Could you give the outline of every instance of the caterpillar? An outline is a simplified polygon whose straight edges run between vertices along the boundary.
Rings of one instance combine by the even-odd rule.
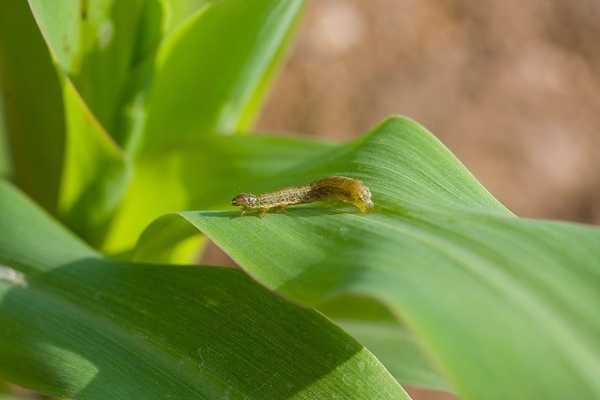
[[[352,204],[362,212],[367,212],[374,207],[369,188],[360,180],[342,176],[330,176],[312,182],[303,186],[289,187],[276,191],[257,195],[252,193],[240,193],[232,199],[232,205],[241,207],[242,211],[242,215],[249,210],[258,210],[261,217],[270,209],[285,209],[287,206],[327,200],[334,200]]]

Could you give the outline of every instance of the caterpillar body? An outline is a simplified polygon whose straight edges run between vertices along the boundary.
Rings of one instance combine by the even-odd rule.
[[[361,212],[366,212],[374,207],[369,188],[361,181],[357,179],[341,176],[329,176],[315,181],[303,186],[289,187],[273,192],[265,193],[256,195],[252,193],[240,193],[232,199],[232,205],[242,207],[242,215],[248,210],[258,210],[261,216],[271,209],[285,209],[287,206],[327,200],[335,200],[351,204],[358,208]]]

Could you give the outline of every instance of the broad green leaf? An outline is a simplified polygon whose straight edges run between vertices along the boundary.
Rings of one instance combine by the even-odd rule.
[[[65,147],[65,160],[61,182],[59,205],[59,216],[73,229],[91,243],[96,243],[102,239],[106,225],[113,214],[126,188],[128,182],[130,167],[125,155],[91,113],[70,80],[65,79],[63,91],[67,133]]]
[[[81,30],[81,18],[88,15],[88,1],[70,0],[66,0],[59,2],[49,2],[38,0],[27,0],[41,32],[56,63],[67,73],[76,69],[80,66],[82,57],[81,50],[84,45]]]
[[[179,217],[189,221],[221,247],[258,281],[303,304],[315,305],[341,294],[376,298],[410,328],[452,388],[464,399],[544,398],[549,399],[600,397],[600,313],[600,229],[574,224],[520,219],[511,214],[482,187],[439,141],[417,124],[408,120],[393,118],[358,140],[323,157],[321,162],[297,166],[285,176],[290,184],[326,175],[345,175],[360,178],[371,188],[376,206],[374,212],[364,216],[349,208],[313,205],[291,209],[287,212],[269,214],[265,217],[240,216],[238,212],[180,212]],[[143,237],[153,236],[151,226]]]
[[[56,2],[50,2],[42,0],[29,0],[32,11],[56,62],[64,73],[70,78],[100,123],[119,141],[122,135],[117,129],[120,116],[119,109],[123,100],[123,91],[128,81],[132,66],[148,31],[148,26],[144,24],[144,1],[140,0],[119,1],[115,0],[90,0],[84,1],[72,0]]]
[[[400,383],[437,390],[450,391],[448,385],[440,375],[432,366],[428,356],[423,352],[422,347],[410,329],[403,324],[383,305],[375,299],[365,297],[342,295],[326,301],[319,305],[318,309],[334,321],[373,353]]]
[[[200,135],[154,152],[147,153],[136,161],[136,172],[107,234],[103,248],[110,253],[118,253],[130,250],[145,227],[161,215],[183,209],[216,208],[230,204],[231,198],[248,186],[265,189],[273,186],[272,177],[300,162],[311,159],[318,159],[323,152],[331,149],[333,145],[279,136],[257,135],[253,137],[214,135]],[[166,243],[172,243],[174,234],[162,231]],[[162,246],[150,246],[150,251],[161,252],[165,247],[164,242]],[[162,257],[163,261],[171,259]]]
[[[403,390],[367,350],[315,311],[298,307],[269,292],[236,269],[213,267],[148,265],[116,262],[103,258],[53,221],[7,183],[0,183],[0,343],[0,374],[13,382],[48,394],[71,396],[81,399],[129,398],[134,399],[314,399],[333,398],[356,399],[408,399]]]
[[[230,0],[209,3],[167,37],[157,53],[152,80],[152,84],[147,101],[147,118],[146,129],[143,135],[143,149],[159,149],[166,144],[172,145],[191,135],[206,131],[235,131],[248,128],[257,112],[267,85],[302,7],[302,0]]]
[[[94,116],[69,78],[53,66],[41,35],[26,4],[12,1],[1,4],[0,19],[6,18],[4,22],[0,21],[0,57],[6,128],[9,135],[16,183],[37,201],[59,217],[87,239],[93,241],[97,240],[123,192],[129,172],[124,155]]]
[[[25,1],[21,0],[2,0],[0,4],[0,88],[3,99],[3,117],[10,144],[10,151],[13,162],[13,173],[15,182],[41,205],[51,212],[56,212],[64,156],[65,126],[63,110],[61,83],[48,55],[47,49]]]

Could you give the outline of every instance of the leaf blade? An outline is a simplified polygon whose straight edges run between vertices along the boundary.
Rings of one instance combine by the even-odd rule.
[[[598,396],[600,388],[594,377],[600,370],[597,356],[600,352],[600,321],[594,310],[600,306],[600,273],[598,269],[600,230],[575,224],[519,219],[495,200],[439,142],[415,123],[402,119],[390,119],[366,136],[340,149],[335,149],[319,163],[298,166],[290,175],[310,179],[326,175],[348,175],[362,179],[370,186],[376,206],[375,212],[363,216],[345,208],[299,207],[284,214],[268,214],[265,218],[239,217],[239,212],[184,212],[178,213],[214,241],[260,282],[297,301],[313,306],[340,294],[369,296],[378,299],[411,328],[454,390],[463,398],[485,398],[530,397],[563,398],[575,393],[582,398]],[[544,374],[539,373],[539,365],[544,365]],[[153,235],[151,226],[144,235]]]
[[[318,399],[339,394],[345,398],[368,399],[374,394],[379,398],[404,399],[409,398],[387,372],[363,347],[314,311],[300,308],[274,295],[234,269],[187,266],[161,266],[115,262],[104,258],[58,225],[8,184],[0,183],[0,230],[7,235],[0,236],[0,362],[0,372],[11,380],[46,393],[88,399],[125,398],[197,398]]]
[[[53,214],[57,211],[58,194],[64,156],[65,126],[61,86],[59,78],[49,58],[48,51],[26,3],[21,1],[8,1],[0,3],[0,81],[3,99],[3,115],[13,167],[14,180],[20,187]]]
[[[110,226],[103,249],[110,253],[118,253],[130,250],[135,246],[135,242],[146,226],[163,214],[185,209],[222,207],[230,203],[231,198],[239,192],[255,187],[268,188],[279,183],[273,176],[279,174],[285,175],[285,170],[297,163],[318,157],[333,146],[332,144],[285,137],[260,134],[252,137],[218,135],[214,134],[185,140],[175,145],[166,147],[159,151],[147,153],[136,161],[136,173]]]
[[[120,131],[120,109],[124,92],[137,57],[137,44],[146,44],[144,35],[156,36],[154,31],[145,31],[145,6],[154,3],[137,0],[125,2],[111,0],[103,1],[82,2],[75,0],[50,5],[46,2],[37,0],[29,0],[29,4],[54,60],[61,72],[71,80],[99,121],[120,144],[124,141],[124,133]],[[160,24],[160,13],[154,21]]]
[[[148,119],[143,137],[142,151],[160,148],[166,144],[175,143],[185,137],[200,132],[232,132],[247,128],[257,110],[268,80],[283,50],[301,9],[302,1],[262,0],[249,3],[239,0],[209,3],[168,37],[159,50],[157,55],[152,87],[148,96],[147,111]],[[191,57],[199,52],[201,57]]]

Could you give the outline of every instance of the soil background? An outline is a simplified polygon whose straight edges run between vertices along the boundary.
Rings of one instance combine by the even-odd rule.
[[[258,129],[350,140],[392,114],[407,115],[424,125],[443,141],[491,192],[518,215],[600,224],[600,37],[600,3],[596,0],[513,0],[491,1],[447,0],[311,0],[287,61],[283,67],[258,124]]]

